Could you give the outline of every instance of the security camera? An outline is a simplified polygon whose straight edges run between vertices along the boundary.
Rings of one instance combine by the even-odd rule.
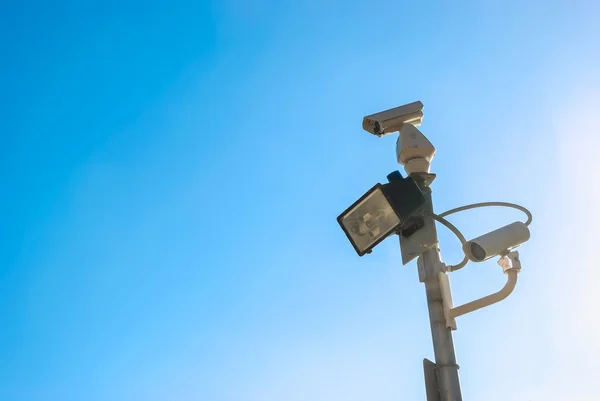
[[[530,239],[530,233],[528,228],[523,222],[515,222],[488,233],[467,242],[463,246],[463,250],[468,258],[474,262],[482,262],[497,255],[506,254],[512,249],[525,242]]]
[[[364,117],[363,122],[363,129],[379,137],[395,132],[399,131],[404,124],[411,124],[417,126],[421,124],[423,116],[423,104],[419,101],[418,101]]]

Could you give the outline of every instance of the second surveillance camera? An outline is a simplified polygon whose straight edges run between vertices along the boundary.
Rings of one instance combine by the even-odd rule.
[[[418,101],[364,117],[363,122],[363,129],[379,137],[395,132],[399,131],[403,125],[408,123],[417,126],[421,124],[423,116],[423,104],[419,101]]]
[[[516,222],[483,235],[465,243],[463,246],[463,250],[468,258],[474,262],[481,262],[497,255],[503,254],[530,239],[530,233],[528,228],[523,222]]]

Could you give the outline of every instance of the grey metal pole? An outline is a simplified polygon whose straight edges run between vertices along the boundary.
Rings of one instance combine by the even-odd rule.
[[[462,401],[462,397],[454,347],[451,329],[446,328],[441,291],[438,277],[438,273],[442,271],[443,264],[441,260],[439,248],[435,245],[419,256],[418,263],[420,281],[424,282],[428,307],[435,359],[435,367],[437,374],[437,382],[441,401]],[[424,219],[432,219],[428,215],[433,212],[432,193],[424,175],[414,174],[413,176],[425,195],[426,199]],[[425,224],[425,227],[435,230],[435,224]]]

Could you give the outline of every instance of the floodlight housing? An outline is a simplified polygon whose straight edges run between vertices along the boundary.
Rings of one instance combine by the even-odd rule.
[[[377,184],[355,202],[336,219],[359,256],[362,256],[371,252],[373,248],[390,235],[399,231],[409,216],[425,203],[425,198],[421,190],[411,177],[403,178],[396,171],[397,175],[389,175],[390,182],[386,184]]]

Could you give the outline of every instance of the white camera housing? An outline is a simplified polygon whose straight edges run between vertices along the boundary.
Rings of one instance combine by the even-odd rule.
[[[436,152],[436,148],[432,144],[413,124],[404,124],[400,130],[400,134],[397,140],[396,149],[397,162],[405,167],[406,171],[409,175],[413,173],[429,173],[430,164]]]
[[[530,239],[530,232],[527,226],[521,222],[515,222],[466,242],[463,246],[463,250],[466,256],[473,262],[481,262],[498,255],[507,253],[512,249],[525,242]]]
[[[423,116],[423,104],[419,101],[411,103],[364,117],[363,122],[363,129],[379,137],[384,136],[399,131],[404,124],[411,124],[417,126],[421,124]]]

